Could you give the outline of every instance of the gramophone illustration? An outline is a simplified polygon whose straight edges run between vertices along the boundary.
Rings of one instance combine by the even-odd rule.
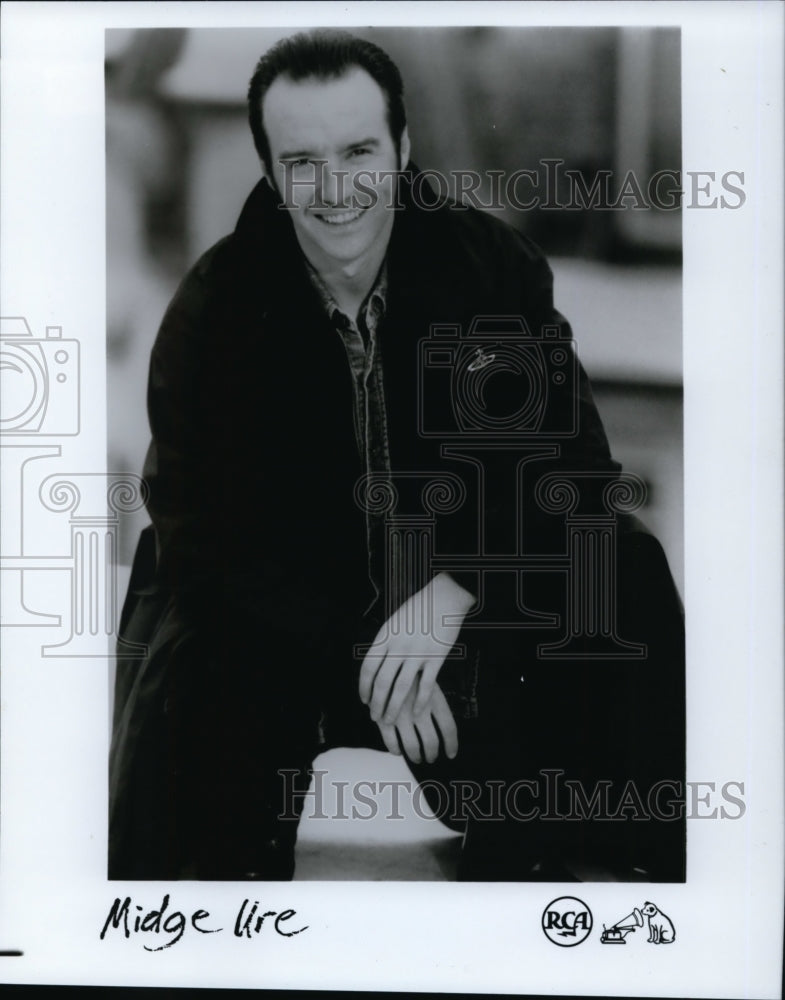
[[[610,928],[606,928],[604,924],[602,933],[600,939],[600,944],[625,944],[627,935],[644,925],[643,915],[640,910],[636,906],[632,912],[618,921]]]
[[[649,935],[646,942],[657,945],[674,943],[676,935],[675,928],[671,919],[652,902],[646,901],[641,909],[634,908],[632,912],[607,929],[603,924],[603,931],[600,938],[600,944],[625,944],[627,935],[647,923]]]

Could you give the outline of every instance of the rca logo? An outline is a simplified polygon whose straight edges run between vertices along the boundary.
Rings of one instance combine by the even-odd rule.
[[[590,934],[593,924],[592,912],[583,901],[575,897],[566,896],[555,899],[545,908],[542,918],[542,929],[548,939],[553,943],[563,947],[573,947],[583,942]]]

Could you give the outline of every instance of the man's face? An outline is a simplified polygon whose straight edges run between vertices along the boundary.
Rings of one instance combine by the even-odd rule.
[[[262,103],[263,121],[269,145],[275,186],[289,210],[299,243],[314,267],[345,268],[362,261],[372,250],[385,248],[392,228],[395,185],[393,173],[408,163],[409,144],[406,132],[402,135],[400,163],[388,125],[385,96],[381,88],[366,71],[356,66],[339,78],[324,80],[309,78],[296,82],[286,77],[278,77],[267,92]]]

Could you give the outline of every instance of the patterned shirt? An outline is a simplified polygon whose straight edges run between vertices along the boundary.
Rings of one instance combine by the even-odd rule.
[[[387,284],[386,262],[382,266],[374,284],[360,307],[356,321],[342,312],[316,270],[306,261],[310,277],[326,313],[344,345],[353,379],[355,440],[366,473],[387,478],[391,476],[381,353],[378,345],[377,332],[386,310]],[[384,518],[367,512],[366,519],[369,577],[379,595],[383,589],[385,536]]]
[[[376,334],[387,309],[387,273],[386,262],[382,267],[373,286],[361,305],[356,322],[342,312],[319,275],[306,260],[311,280],[333,327],[342,339],[353,377],[354,395],[354,423],[357,446],[366,471],[391,481],[391,472],[381,355]],[[385,515],[367,512],[366,517],[366,532],[368,551],[368,574],[378,596],[383,592],[386,575],[389,589],[388,599],[395,608],[405,596],[400,590],[402,575],[401,554],[394,550],[388,552]],[[448,659],[441,670],[439,683],[450,703],[453,714],[465,719],[477,718],[478,712],[477,690],[479,655],[476,651],[471,653],[467,662],[453,665]],[[387,568],[386,558],[393,560],[394,566]]]

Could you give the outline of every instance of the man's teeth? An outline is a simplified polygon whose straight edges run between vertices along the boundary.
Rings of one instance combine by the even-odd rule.
[[[320,219],[328,224],[337,225],[345,224],[354,220],[360,216],[360,210],[352,210],[344,212],[336,213],[327,215],[325,214],[319,215]]]

